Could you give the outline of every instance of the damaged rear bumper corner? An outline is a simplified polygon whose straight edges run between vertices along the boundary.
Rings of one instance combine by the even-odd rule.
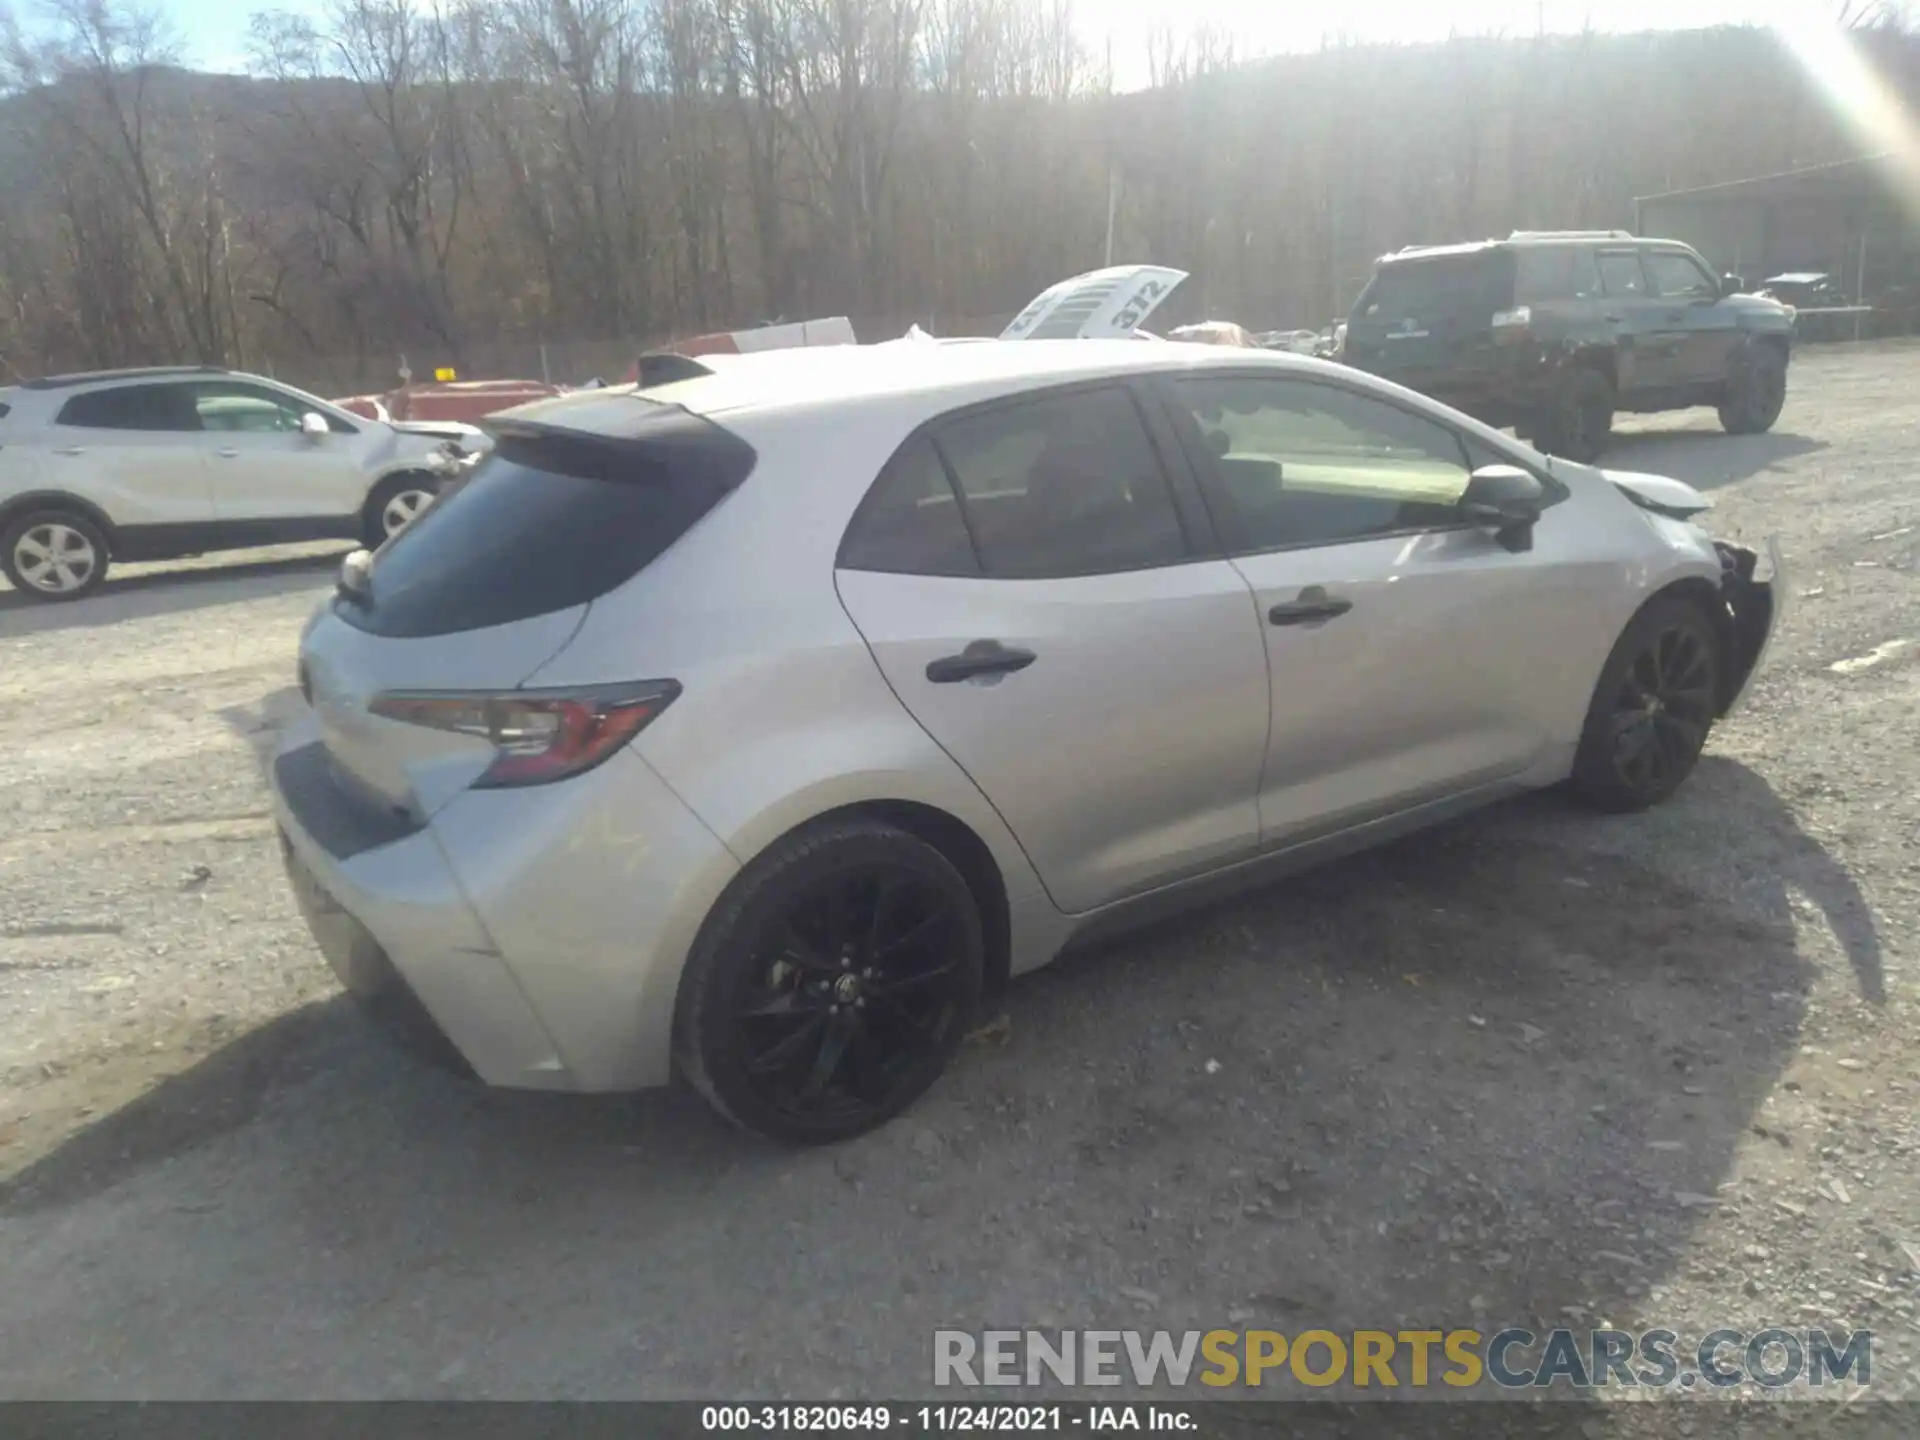
[[[1773,638],[1780,625],[1787,599],[1787,578],[1777,539],[1769,536],[1765,546],[1765,570],[1763,579],[1760,551],[1715,540],[1722,567],[1721,588],[1729,613],[1733,664],[1722,717],[1733,714],[1745,700],[1756,677],[1761,673]]]

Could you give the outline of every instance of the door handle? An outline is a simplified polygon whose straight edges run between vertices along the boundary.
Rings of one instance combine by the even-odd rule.
[[[61,456],[71,457],[83,455],[85,452],[84,447],[64,447],[56,450],[54,453]]]
[[[1687,310],[1671,310],[1667,312],[1667,320],[1675,322],[1681,321],[1687,318]]]
[[[1303,589],[1294,601],[1277,603],[1270,608],[1268,615],[1270,623],[1276,626],[1287,626],[1311,623],[1344,615],[1353,608],[1351,601],[1342,597],[1329,595],[1322,586],[1310,586]]]
[[[237,458],[240,452],[235,448],[222,448],[217,452],[220,457],[227,458]]]
[[[1604,320],[1611,323],[1622,323],[1624,317],[1620,314],[1609,313],[1603,316]]]
[[[1037,658],[1033,651],[1005,646],[995,639],[970,642],[961,653],[938,658],[928,663],[925,673],[930,683],[941,684],[955,683],[979,676],[1010,673],[1024,669]]]

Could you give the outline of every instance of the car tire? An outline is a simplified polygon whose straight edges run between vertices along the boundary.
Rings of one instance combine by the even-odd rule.
[[[1764,342],[1754,347],[1747,361],[1730,382],[1728,398],[1717,408],[1724,429],[1731,434],[1765,433],[1773,426],[1785,405],[1787,358],[1780,346]]]
[[[1610,437],[1616,402],[1614,387],[1603,372],[1583,364],[1570,372],[1563,380],[1549,403],[1529,426],[1535,447],[1543,453],[1582,463],[1590,463],[1602,453]]]
[[[1678,596],[1660,596],[1649,602],[1625,629],[1603,667],[1593,695],[1574,763],[1571,787],[1578,799],[1608,814],[1641,811],[1669,797],[1693,770],[1719,711],[1724,651],[1720,629],[1700,603]]]
[[[401,531],[429,507],[438,493],[440,480],[428,472],[407,472],[386,478],[372,491],[363,510],[363,541],[369,549],[375,549]]]
[[[16,590],[33,599],[45,601],[72,601],[93,593],[104,582],[110,563],[110,546],[101,528],[84,514],[72,509],[49,508],[27,512],[8,522],[0,533],[0,569]]]
[[[680,1070],[719,1113],[744,1128],[789,1144],[820,1144],[846,1139],[882,1124],[918,1099],[945,1071],[978,1007],[985,971],[984,931],[978,906],[964,877],[937,848],[895,827],[870,819],[848,818],[801,828],[756,858],[735,878],[707,918],[689,956],[676,1013],[676,1055]]]

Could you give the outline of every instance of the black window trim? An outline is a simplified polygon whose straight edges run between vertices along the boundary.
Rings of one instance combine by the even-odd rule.
[[[865,573],[911,575],[929,579],[981,581],[997,583],[1050,583],[1144,572],[1219,559],[1222,555],[1217,533],[1178,439],[1155,421],[1160,398],[1147,392],[1137,374],[1121,373],[1031,388],[948,409],[919,423],[902,440],[876,474],[847,523],[835,553],[835,569]],[[1105,390],[1119,391],[1134,408],[1168,491],[1185,554],[1156,562],[1051,575],[997,575],[987,571],[958,479],[938,437],[940,430],[960,421],[1075,395]],[[940,464],[963,521],[975,559],[975,573],[961,576],[848,564],[846,557],[849,539],[875,504],[875,498],[918,442],[925,439]],[[1168,443],[1175,444],[1180,465],[1170,459]]]
[[[1159,373],[1153,378],[1158,401],[1165,411],[1196,474],[1206,473],[1198,467],[1212,465],[1214,458],[1198,437],[1198,426],[1180,398],[1176,386],[1180,380],[1251,379],[1298,382],[1343,391],[1362,399],[1371,400],[1438,427],[1453,437],[1469,476],[1473,469],[1467,445],[1468,433],[1442,417],[1338,375],[1305,374],[1288,367],[1242,367],[1221,368],[1209,367]],[[1307,540],[1255,547],[1216,514],[1206,499],[1207,485],[1199,484],[1198,489],[1229,560],[1432,534],[1445,534],[1478,528],[1464,518],[1454,523],[1402,527],[1343,538]],[[1521,446],[1500,436],[1497,445],[1476,434],[1474,441],[1502,455],[1505,461],[1533,475],[1547,490],[1543,513],[1571,497],[1571,489],[1541,465],[1515,453]]]

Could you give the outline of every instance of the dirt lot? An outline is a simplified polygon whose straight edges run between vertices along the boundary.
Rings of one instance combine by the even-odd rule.
[[[1920,1246],[1916,925],[1920,918],[1920,643],[1920,496],[1920,348],[1810,352],[1775,435],[1732,439],[1704,413],[1631,424],[1608,463],[1675,474],[1713,491],[1723,534],[1784,537],[1793,603],[1764,683],[1675,802],[1647,817],[1598,820],[1540,796],[1079,958],[1015,985],[1006,1036],[975,1045],[931,1099],[884,1132],[828,1153],[787,1154],[726,1131],[682,1093],[608,1101],[487,1094],[419,1067],[374,1038],[342,1000],[297,919],[271,843],[256,759],[288,705],[295,633],[329,580],[328,556],[134,574],[72,608],[27,607],[0,593],[0,1264],[0,1395],[164,1397],[898,1395],[927,1391],[935,1327],[1370,1327],[1528,1324],[1875,1327],[1880,1389],[1913,1374]]]

